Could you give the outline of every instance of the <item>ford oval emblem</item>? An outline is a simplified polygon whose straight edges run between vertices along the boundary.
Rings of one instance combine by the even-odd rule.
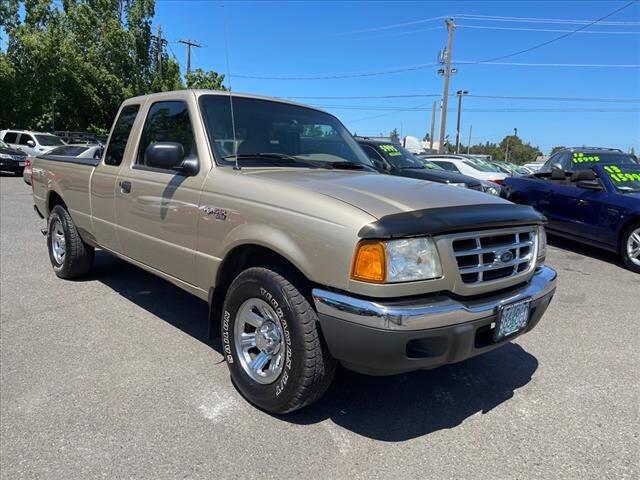
[[[514,254],[510,251],[508,250],[506,251],[500,252],[497,256],[501,263],[507,263],[511,262],[514,258]]]

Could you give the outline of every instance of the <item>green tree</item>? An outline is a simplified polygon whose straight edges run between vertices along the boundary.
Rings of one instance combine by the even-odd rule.
[[[559,151],[560,151],[566,148],[567,147],[561,146],[554,146],[551,150],[550,155],[552,155]]]
[[[399,144],[400,142],[399,134],[397,129],[395,127],[390,133],[389,137],[390,137],[391,142],[394,143]]]
[[[197,68],[186,76],[186,84],[187,88],[221,90],[227,90],[223,83],[225,76],[214,71],[205,71],[201,68]]]
[[[0,34],[7,49],[0,52],[0,128],[12,127],[45,129],[72,130],[84,130],[104,132],[110,127],[118,107],[124,99],[137,95],[184,88],[178,62],[159,46],[152,36],[152,24],[156,0],[0,0]],[[205,72],[204,77],[211,80],[222,78],[213,72]]]

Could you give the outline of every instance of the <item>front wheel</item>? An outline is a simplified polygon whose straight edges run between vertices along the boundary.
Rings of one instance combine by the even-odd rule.
[[[629,269],[637,273],[640,273],[640,223],[635,223],[625,230],[621,239],[621,252],[622,260]]]
[[[324,346],[317,327],[317,315],[305,297],[294,284],[278,273],[266,268],[254,267],[243,271],[231,284],[225,299],[221,324],[223,348],[233,382],[243,396],[257,407],[272,413],[283,414],[302,408],[319,398],[330,385],[335,369],[335,363]]]

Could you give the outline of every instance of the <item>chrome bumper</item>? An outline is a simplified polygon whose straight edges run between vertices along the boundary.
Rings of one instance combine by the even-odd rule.
[[[455,325],[489,317],[495,314],[501,305],[529,298],[534,301],[554,292],[556,285],[556,272],[549,267],[542,266],[534,274],[527,284],[516,290],[472,300],[455,299],[445,295],[438,295],[408,300],[378,302],[369,300],[365,300],[321,289],[313,289],[312,293],[316,308],[319,314],[375,328],[406,331],[427,329]]]

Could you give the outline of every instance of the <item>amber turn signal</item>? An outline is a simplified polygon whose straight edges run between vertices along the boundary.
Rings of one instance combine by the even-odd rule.
[[[354,259],[351,277],[356,280],[374,283],[384,283],[386,276],[386,270],[385,247],[383,243],[378,241],[371,242],[367,241],[359,244],[356,251]]]

